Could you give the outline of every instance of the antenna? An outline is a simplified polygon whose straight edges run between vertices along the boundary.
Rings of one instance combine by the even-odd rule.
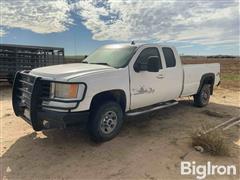
[[[131,41],[131,45],[135,45],[135,42],[133,41]]]

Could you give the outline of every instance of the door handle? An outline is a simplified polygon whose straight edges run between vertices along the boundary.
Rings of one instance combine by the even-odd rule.
[[[165,78],[164,77],[164,75],[162,74],[160,74],[156,76],[156,78],[161,79]]]

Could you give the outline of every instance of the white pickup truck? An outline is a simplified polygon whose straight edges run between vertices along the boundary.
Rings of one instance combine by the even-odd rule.
[[[16,74],[13,87],[13,108],[16,115],[21,117],[31,125],[35,131],[52,128],[63,128],[77,123],[86,122],[90,134],[93,139],[97,141],[106,141],[111,139],[118,134],[123,123],[124,116],[133,116],[171,106],[177,104],[176,98],[187,96],[193,96],[195,105],[201,107],[206,106],[213,91],[213,87],[219,84],[220,80],[220,64],[204,64],[182,65],[180,58],[175,48],[166,45],[152,44],[145,44],[141,45],[131,44],[114,44],[104,46],[99,48],[80,63],[57,65],[34,69],[29,72],[23,71]]]

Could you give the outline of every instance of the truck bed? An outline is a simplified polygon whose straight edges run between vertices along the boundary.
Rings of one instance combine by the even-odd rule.
[[[220,79],[220,64],[218,63],[213,63],[209,64],[195,64],[183,65],[184,75],[184,79],[183,90],[181,96],[187,96],[196,94],[200,84],[201,77],[205,74],[209,73],[213,73],[215,76],[215,80],[214,85],[216,85],[219,83]]]

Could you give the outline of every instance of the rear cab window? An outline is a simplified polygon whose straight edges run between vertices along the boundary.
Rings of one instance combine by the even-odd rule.
[[[166,68],[168,68],[175,67],[176,65],[176,59],[174,53],[172,49],[168,47],[163,47],[162,49],[166,64]]]

